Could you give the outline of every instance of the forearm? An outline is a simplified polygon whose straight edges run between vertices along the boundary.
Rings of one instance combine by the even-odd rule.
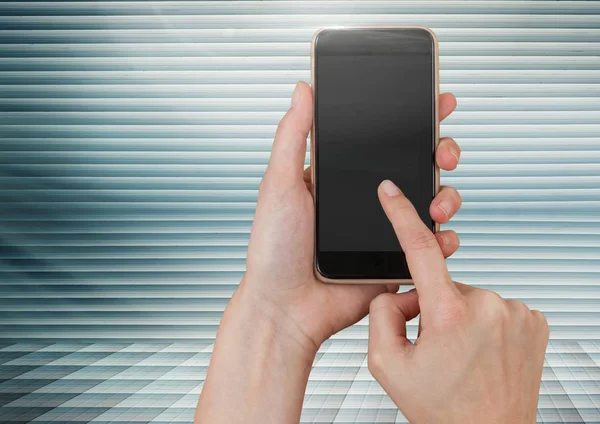
[[[285,322],[285,316],[281,316],[277,311],[244,295],[243,290],[238,290],[226,310],[219,329],[211,362],[196,413],[195,422],[215,424],[224,423],[295,423],[299,422],[303,398],[311,366],[317,349],[303,344]]]

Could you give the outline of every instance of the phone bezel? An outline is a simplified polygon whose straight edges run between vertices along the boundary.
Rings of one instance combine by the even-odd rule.
[[[315,213],[314,253],[313,257],[314,273],[318,280],[328,283],[347,284],[413,284],[412,279],[385,278],[385,275],[378,275],[374,273],[372,278],[363,278],[353,277],[356,268],[362,266],[366,260],[372,269],[376,268],[377,264],[382,264],[387,271],[398,262],[398,269],[405,265],[405,261],[399,260],[398,255],[404,255],[400,252],[343,252],[343,256],[347,257],[343,264],[348,268],[347,277],[339,277],[331,278],[324,274],[319,268],[317,244],[317,185],[315,155],[315,143],[316,107],[313,118],[313,127],[311,133],[311,152],[310,156],[311,170],[312,193]],[[317,38],[324,31],[338,30],[345,31],[352,30],[403,29],[419,29],[427,31],[432,37],[434,69],[434,156],[439,142],[439,64],[438,41],[434,32],[429,28],[422,26],[354,26],[348,27],[323,28],[316,31],[312,38],[311,47],[311,81],[314,93],[316,93],[316,73],[315,66]],[[434,171],[434,197],[439,191],[440,173],[434,159],[433,163]],[[439,231],[439,224],[434,222],[434,231]],[[319,252],[323,255],[334,254],[340,252]],[[356,261],[353,255],[361,257],[361,264]]]

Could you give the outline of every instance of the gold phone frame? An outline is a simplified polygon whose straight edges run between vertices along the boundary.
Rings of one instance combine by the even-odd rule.
[[[439,115],[439,50],[437,38],[435,34],[430,28],[423,26],[339,26],[328,28],[321,28],[314,33],[311,43],[311,83],[314,93],[316,88],[315,61],[315,56],[316,38],[323,30],[354,30],[377,29],[421,29],[429,32],[433,39],[434,51],[434,72],[435,112],[434,110],[435,128],[434,151],[436,151],[439,143],[439,128],[440,124]],[[324,283],[347,284],[394,284],[409,285],[414,284],[412,279],[332,279],[325,277],[318,271],[317,262],[316,226],[315,224],[313,266],[313,271],[317,279]],[[317,183],[316,178],[314,158],[315,144],[315,117],[313,112],[313,124],[311,134],[311,145],[310,158],[312,190],[313,202],[315,210],[315,223],[316,221],[316,189]],[[434,159],[435,177],[434,197],[439,192],[440,184],[440,171]],[[439,232],[439,223],[435,222],[435,232]]]

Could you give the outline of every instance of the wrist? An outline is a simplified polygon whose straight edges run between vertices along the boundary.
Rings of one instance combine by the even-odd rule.
[[[248,289],[242,281],[226,308],[221,326],[225,328],[235,328],[249,336],[268,342],[270,346],[306,362],[311,366],[320,344],[303,331],[299,323],[289,316],[289,312],[286,308],[281,306],[253,291]]]
[[[243,422],[254,423],[262,422],[297,423],[300,419],[302,403],[310,371],[316,352],[315,345],[307,342],[294,331],[285,314],[269,302],[260,300],[243,289],[243,283],[232,298],[226,309],[220,324],[210,365],[202,391],[196,416],[196,422],[225,423]],[[239,408],[231,408],[231,404],[244,406]]]

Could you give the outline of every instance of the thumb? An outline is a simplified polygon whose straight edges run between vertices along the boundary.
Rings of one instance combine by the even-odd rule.
[[[369,320],[369,362],[371,362],[371,356],[379,358],[388,356],[391,351],[401,351],[398,353],[404,353],[413,347],[412,343],[407,339],[406,323],[416,317],[420,311],[418,300],[418,296],[416,290],[413,290],[398,294],[385,293],[378,296],[371,302]]]
[[[298,82],[292,96],[290,108],[280,122],[277,129],[267,170],[264,176],[285,183],[300,183],[304,185],[303,175],[306,150],[306,141],[312,125],[313,115],[313,101],[312,88],[304,82]]]

